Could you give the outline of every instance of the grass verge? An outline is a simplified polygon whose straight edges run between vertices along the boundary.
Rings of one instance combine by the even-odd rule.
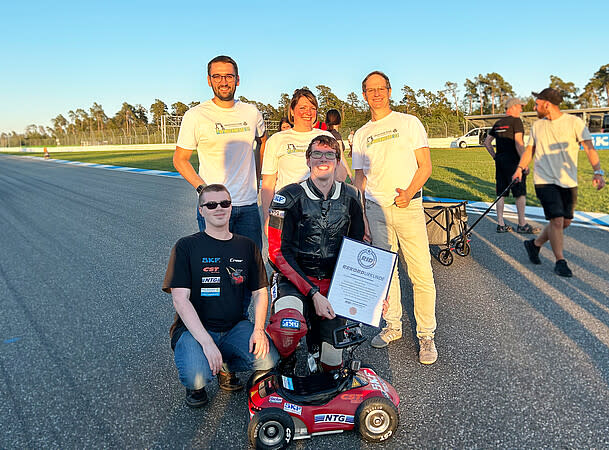
[[[438,197],[490,202],[495,199],[495,169],[493,161],[485,150],[480,148],[469,148],[465,149],[431,149],[433,172],[424,189],[424,195]],[[96,152],[51,152],[51,158],[160,170],[175,171],[172,161],[173,151]],[[577,209],[581,211],[609,213],[609,187],[598,192],[591,184],[593,172],[584,151],[579,153],[579,167],[578,180],[579,184]],[[527,181],[527,205],[540,206],[534,190],[532,172]],[[602,167],[609,169],[609,151],[599,151]],[[192,166],[197,167],[197,157],[195,151],[191,158]],[[42,152],[33,152],[26,155],[42,157]],[[513,203],[513,199],[509,198],[505,203]],[[21,156],[25,153],[8,153]]]

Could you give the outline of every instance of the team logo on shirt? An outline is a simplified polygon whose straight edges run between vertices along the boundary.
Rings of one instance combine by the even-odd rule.
[[[400,135],[397,129],[396,129],[386,131],[373,135],[367,137],[366,142],[366,147],[369,147],[373,145],[393,139],[397,139]]]
[[[207,267],[203,267],[202,270],[203,272],[210,273],[214,273],[219,274],[219,267],[217,266],[209,266]]]
[[[252,129],[248,126],[247,122],[231,123],[223,124],[225,123],[215,122],[215,130],[216,134],[222,134],[241,133],[250,131]]]
[[[218,287],[214,288],[201,288],[201,293],[199,294],[203,297],[221,296],[220,295],[220,289],[221,288]]]
[[[218,263],[220,262],[220,258],[218,257],[212,257],[214,258],[207,257],[203,257],[202,259],[202,263]]]
[[[227,271],[230,277],[231,283],[234,285],[239,285],[243,283],[244,281],[243,269],[237,269],[230,267],[226,267]]]
[[[215,284],[220,283],[220,277],[202,277],[201,282],[203,284]]]
[[[286,154],[301,153],[307,152],[306,151],[308,147],[308,144],[298,144],[288,143],[286,147]]]

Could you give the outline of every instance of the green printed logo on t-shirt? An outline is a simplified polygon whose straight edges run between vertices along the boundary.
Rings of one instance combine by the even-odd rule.
[[[306,151],[308,147],[308,144],[296,144],[288,143],[286,149],[286,154],[301,153],[307,152]]]
[[[386,131],[373,135],[367,137],[366,142],[366,147],[369,148],[370,146],[390,140],[399,138],[399,133],[397,129],[396,129]]]
[[[216,121],[215,126],[215,130],[217,135],[224,134],[241,133],[250,131],[251,128],[248,126],[247,122],[232,123],[224,124]]]

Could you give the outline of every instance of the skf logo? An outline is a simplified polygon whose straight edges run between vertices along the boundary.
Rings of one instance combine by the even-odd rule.
[[[202,271],[208,273],[219,273],[219,267],[217,266],[208,266],[210,267],[206,267],[202,268]]]
[[[299,330],[301,325],[299,320],[287,318],[283,318],[285,319],[282,319],[280,327],[286,329],[294,329]]]
[[[220,258],[219,257],[211,258],[207,257],[203,257],[202,259],[202,263],[218,263],[220,262]]]
[[[335,423],[354,424],[354,416],[341,414],[316,414],[314,418],[315,423]]]
[[[284,411],[294,413],[298,415],[301,415],[302,411],[302,407],[300,406],[289,403],[284,403],[283,408]]]

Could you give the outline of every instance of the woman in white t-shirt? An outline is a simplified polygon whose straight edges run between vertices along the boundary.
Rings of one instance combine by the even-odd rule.
[[[313,138],[320,135],[333,136],[327,131],[313,128],[317,115],[318,103],[316,98],[310,90],[302,88],[295,91],[289,106],[288,119],[294,124],[293,128],[276,133],[267,140],[262,165],[262,183],[261,196],[265,225],[268,218],[268,211],[275,192],[288,184],[301,182],[309,176],[309,169],[306,163],[305,152]]]

